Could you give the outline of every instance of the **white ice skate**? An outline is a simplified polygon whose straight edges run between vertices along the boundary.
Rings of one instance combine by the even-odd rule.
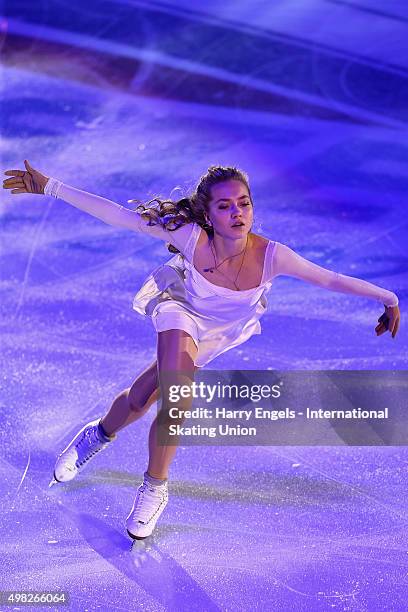
[[[106,448],[116,437],[116,435],[112,436],[110,440],[100,438],[98,430],[98,426],[100,418],[84,426],[58,457],[55,466],[53,479],[48,486],[50,487],[57,483],[71,481],[98,452]]]
[[[162,485],[153,485],[144,477],[143,483],[139,488],[131,511],[126,520],[126,526],[129,536],[134,539],[143,539],[151,535],[160,516],[168,503],[168,492],[167,481]]]

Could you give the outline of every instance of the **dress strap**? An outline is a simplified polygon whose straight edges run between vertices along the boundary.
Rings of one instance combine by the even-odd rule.
[[[185,246],[183,254],[189,263],[193,263],[193,259],[196,246],[199,237],[201,232],[201,226],[195,222],[189,238]]]
[[[271,280],[273,276],[273,260],[277,242],[269,240],[266,250],[265,255],[263,273],[261,284],[267,282]]]

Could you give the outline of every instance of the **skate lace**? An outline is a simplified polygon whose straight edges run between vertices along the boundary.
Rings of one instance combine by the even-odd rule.
[[[164,495],[162,491],[157,490],[158,488],[149,487],[148,483],[144,483],[141,487],[138,492],[135,508],[133,512],[133,519],[145,523],[149,522],[156,514],[159,510],[164,500]]]
[[[76,445],[76,448],[79,456],[83,456],[76,463],[77,467],[80,467],[101,450],[104,448],[105,444],[99,440],[93,428],[91,428],[86,430],[81,438]],[[89,446],[87,451],[86,446]]]

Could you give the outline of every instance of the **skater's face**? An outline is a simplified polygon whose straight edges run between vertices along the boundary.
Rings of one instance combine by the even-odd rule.
[[[207,216],[216,233],[230,237],[243,237],[250,231],[253,221],[253,208],[251,199],[247,188],[245,184],[238,180],[228,180],[217,184],[211,188],[212,197],[210,202]]]

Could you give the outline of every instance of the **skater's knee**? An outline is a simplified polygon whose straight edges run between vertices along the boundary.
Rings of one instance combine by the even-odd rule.
[[[143,412],[148,409],[155,399],[157,399],[157,389],[152,393],[150,389],[146,391],[134,388],[131,388],[126,391],[128,391],[127,396],[129,409],[133,412],[138,413]]]
[[[126,390],[127,392],[127,397],[129,408],[132,412],[141,412],[144,406],[144,405],[141,400],[140,395],[131,390],[133,389],[131,388],[130,388]]]
[[[155,362],[141,374],[137,378],[127,391],[128,403],[130,410],[136,412],[144,412],[157,398],[158,383],[157,374],[157,364]]]

